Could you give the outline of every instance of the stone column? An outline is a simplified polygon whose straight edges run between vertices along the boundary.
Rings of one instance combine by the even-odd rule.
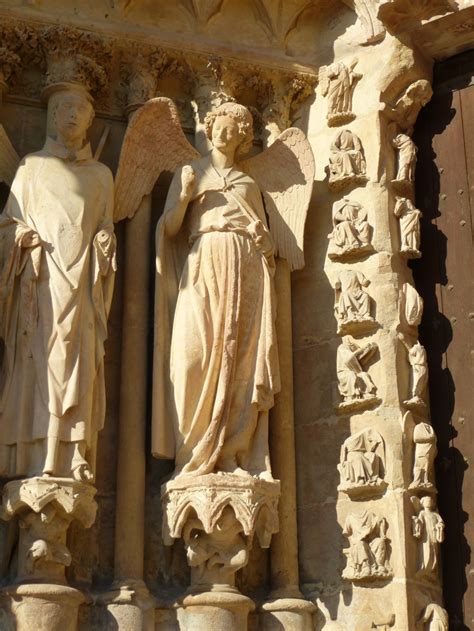
[[[146,462],[145,439],[147,412],[148,353],[151,248],[151,195],[147,195],[143,200],[135,215],[125,223],[125,243],[121,366],[120,410],[118,438],[114,589],[110,594],[108,609],[120,629],[151,629],[153,625],[153,601],[143,580],[144,555],[145,469]],[[130,119],[137,108],[155,95],[158,76],[165,63],[165,58],[161,53],[155,52],[145,59],[139,55],[125,69],[129,88],[127,113]]]
[[[270,557],[271,590],[269,600],[262,606],[264,627],[268,631],[280,629],[281,627],[304,631],[311,629],[313,613],[316,609],[312,603],[304,599],[299,587],[297,516],[293,386],[293,363],[291,273],[286,260],[277,258],[275,285],[277,300],[277,318],[276,322],[281,380],[281,390],[275,399],[275,404],[270,414],[270,429],[269,434],[272,471],[281,484],[281,496],[278,508],[279,518],[279,530],[272,539]],[[299,85],[298,80],[285,78],[273,82],[273,99],[264,110],[264,120],[266,129],[265,144],[270,145],[282,131],[290,125],[290,110],[294,105],[298,96],[302,96],[301,102],[311,93],[312,85]]]
[[[2,169],[0,173],[0,180],[11,186],[16,170],[20,161],[20,158],[10,141],[3,126],[0,123],[0,151],[2,158]],[[14,79],[15,74],[17,74],[21,66],[21,60],[19,56],[4,46],[0,50],[0,107],[1,107],[4,95],[7,92],[9,83]]]
[[[33,628],[43,631],[76,631],[79,605],[86,601],[82,592],[66,585],[65,568],[73,562],[65,541],[70,522],[76,520],[87,528],[94,524],[97,507],[94,497],[96,491],[93,486],[64,478],[34,478],[9,482],[4,486],[1,519],[9,520],[16,516],[19,520],[20,534],[18,547],[18,570],[16,583],[2,590],[4,596],[8,596],[17,631],[28,631]]]

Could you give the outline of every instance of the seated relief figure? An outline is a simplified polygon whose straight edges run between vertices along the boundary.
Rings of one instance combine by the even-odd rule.
[[[366,163],[362,144],[359,138],[349,130],[345,129],[339,132],[332,144],[330,149],[329,168],[329,188],[336,191],[352,185],[365,183],[367,181],[366,172]]]
[[[115,239],[113,229],[113,177],[108,167],[93,159],[86,133],[94,117],[94,111],[87,92],[79,86],[63,86],[49,98],[48,116],[55,131],[54,137],[48,137],[43,150],[25,157],[18,170],[0,224],[3,267],[0,280],[2,296],[0,332],[5,348],[2,367],[0,438],[0,472],[2,476],[57,475],[88,481],[94,476],[97,434],[103,425],[105,412],[104,343],[107,336],[107,319],[112,297],[115,267]]]
[[[387,536],[388,524],[386,519],[368,511],[348,515],[344,523],[343,534],[348,537],[351,546],[343,551],[347,557],[347,565],[342,574],[343,578],[354,581],[361,580],[384,578],[392,576],[392,570],[389,562],[390,544]]]
[[[364,288],[369,286],[370,282],[362,272],[357,272],[353,270],[342,270],[338,276],[335,285],[335,314],[338,321],[338,332],[343,334],[352,330],[357,331],[365,330],[372,327],[375,322],[370,313],[371,307],[371,298]]]
[[[272,479],[268,449],[268,414],[280,385],[275,319],[274,253],[288,259],[291,269],[303,266],[302,241],[305,215],[311,193],[314,165],[309,145],[303,133],[296,129],[287,130],[265,151],[241,164],[236,160],[251,147],[253,132],[252,115],[243,105],[224,103],[206,117],[206,130],[213,147],[208,155],[201,157],[185,138],[172,102],[166,99],[154,99],[140,109],[125,139],[117,181],[119,214],[123,189],[124,213],[136,209],[140,199],[130,202],[127,191],[133,188],[126,179],[130,164],[141,163],[152,187],[161,168],[179,167],[172,180],[163,214],[157,226],[153,434],[152,447],[154,456],[176,460],[175,478],[186,474],[193,476],[222,472]],[[156,146],[165,154],[157,159]],[[129,161],[127,143],[131,146]]]
[[[341,482],[339,489],[351,495],[368,489],[377,489],[387,485],[383,482],[385,463],[385,449],[382,437],[372,429],[367,429],[358,432],[345,440],[341,448],[340,464],[338,466],[341,476]]]
[[[378,348],[375,343],[369,343],[360,348],[349,336],[342,337],[342,344],[338,347],[337,354],[337,366],[338,386],[339,392],[343,400],[338,407],[344,409],[362,407],[375,400],[376,402],[376,387],[370,376],[364,369],[363,365],[368,360],[377,352]]]
[[[367,213],[360,204],[346,198],[333,204],[333,231],[327,236],[330,241],[329,246],[328,257],[333,260],[346,258],[373,251],[371,242],[372,234],[372,229],[367,220]]]

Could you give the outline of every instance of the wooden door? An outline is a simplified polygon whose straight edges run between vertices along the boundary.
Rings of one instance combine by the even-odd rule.
[[[439,509],[446,523],[446,538],[443,547],[443,574],[445,601],[450,617],[450,630],[474,629],[474,256],[473,233],[474,183],[474,51],[441,63],[435,69],[434,98],[420,115],[414,138],[419,148],[417,174],[417,206],[422,212],[422,259],[413,263],[415,283],[425,302],[425,309],[419,337],[427,349],[430,374],[430,401],[432,422],[438,437],[437,482],[439,493]]]

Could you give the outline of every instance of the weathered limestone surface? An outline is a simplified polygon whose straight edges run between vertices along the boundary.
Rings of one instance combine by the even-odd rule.
[[[2,588],[0,628],[96,631],[100,629],[240,629],[291,630],[448,629],[438,572],[445,523],[436,510],[434,468],[436,441],[428,416],[426,355],[416,336],[423,308],[406,261],[421,256],[419,212],[413,195],[416,148],[411,138],[419,110],[430,100],[432,56],[473,42],[464,34],[453,44],[456,27],[474,13],[470,2],[389,0],[202,2],[12,0],[0,3],[0,91],[0,171],[2,202],[13,191],[2,218],[1,323],[4,342],[0,450],[3,495],[0,549]],[[43,326],[43,366],[25,346],[50,301],[59,351]],[[68,217],[44,197],[46,189],[86,214],[90,224]],[[30,159],[15,173],[21,157],[36,152],[41,173],[22,175]],[[47,402],[58,404],[44,413],[43,374],[50,374]],[[46,271],[50,274],[45,293],[30,293]],[[19,374],[33,376],[27,394],[21,392]],[[50,211],[44,233],[34,213]],[[6,270],[21,282],[21,293],[8,284]],[[70,317],[84,295],[88,297],[77,321]],[[11,232],[18,256],[8,258]],[[24,372],[19,362],[34,363],[36,371]],[[54,269],[46,263],[60,253]]]

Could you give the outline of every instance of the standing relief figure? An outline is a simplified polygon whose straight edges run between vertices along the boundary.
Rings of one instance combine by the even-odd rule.
[[[346,258],[355,258],[360,255],[374,251],[371,243],[372,235],[372,228],[367,220],[367,213],[360,204],[345,198],[333,204],[332,215],[333,231],[328,235],[329,243],[328,257],[332,260],[342,260]]]
[[[4,263],[0,281],[3,300],[0,325],[5,348],[2,370],[0,441],[0,470],[2,476],[57,475],[89,482],[94,476],[97,433],[103,427],[105,411],[104,345],[107,335],[107,319],[112,297],[115,267],[115,238],[113,228],[113,179],[110,170],[93,158],[86,134],[95,114],[87,92],[80,87],[59,89],[49,98],[48,113],[56,131],[54,137],[48,137],[42,150],[25,157],[17,171],[5,209],[0,221]]]
[[[429,423],[421,422],[414,427],[413,441],[415,445],[415,451],[413,473],[413,480],[409,487],[411,489],[431,489],[435,486],[432,481],[433,475],[433,466],[437,451],[436,442],[436,438],[433,427]]]
[[[335,312],[338,323],[338,333],[343,333],[351,331],[360,332],[368,328],[372,327],[375,321],[370,312],[371,308],[371,299],[365,288],[369,286],[370,282],[362,272],[357,272],[353,270],[342,270],[338,276],[335,285]]]
[[[418,622],[423,626],[420,627],[426,631],[448,631],[449,627],[449,619],[447,611],[442,607],[435,603],[430,603],[425,608]]]
[[[412,517],[412,534],[419,542],[418,571],[419,574],[431,576],[433,578],[438,569],[439,546],[444,540],[444,533],[445,525],[443,520],[439,514],[435,509],[435,500],[430,496],[425,496],[420,499],[412,495],[411,500],[417,514]]]
[[[410,398],[404,401],[404,405],[409,408],[425,408],[426,406],[424,399],[428,382],[428,371],[426,351],[424,347],[417,341],[412,344],[410,344],[402,333],[398,333],[398,337],[406,349],[408,354],[408,359],[411,369],[411,375]]]
[[[349,67],[341,62],[334,63],[322,69],[320,73],[320,79],[323,97],[328,97],[328,105],[327,118],[329,127],[350,122],[356,117],[352,110],[352,103],[354,90],[357,82],[362,78],[362,74],[356,73],[354,69],[358,62],[356,58]]]
[[[392,182],[396,187],[409,190],[412,186],[415,178],[415,171],[417,156],[417,148],[414,142],[407,134],[399,133],[392,142],[393,146],[398,150],[397,169],[397,173],[396,178]]]
[[[394,212],[395,216],[399,219],[400,231],[400,252],[410,258],[421,258],[420,245],[420,221],[422,214],[408,198],[401,197],[397,197]]]
[[[280,386],[275,319],[274,254],[287,258],[291,270],[303,266],[302,242],[305,217],[312,189],[314,164],[310,146],[303,133],[296,129],[288,129],[264,152],[244,162],[237,159],[251,147],[253,122],[249,110],[235,103],[222,104],[205,118],[206,131],[212,144],[211,152],[202,158],[184,137],[174,105],[169,99],[159,98],[150,101],[135,114],[125,137],[117,180],[117,212],[119,217],[135,212],[143,195],[150,191],[162,169],[176,170],[156,233],[156,290],[152,449],[154,456],[176,460],[174,477],[203,475],[221,472],[272,479],[268,443],[268,415]]]
[[[332,144],[330,149],[329,166],[329,189],[336,191],[341,190],[352,185],[363,184],[367,182],[366,171],[366,163],[362,144],[359,138],[349,130],[343,129],[338,134]]]

